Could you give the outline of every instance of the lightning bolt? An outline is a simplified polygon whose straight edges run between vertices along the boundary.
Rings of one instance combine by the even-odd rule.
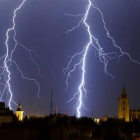
[[[15,104],[17,107],[17,103],[13,100],[13,93],[11,87],[10,80],[11,82],[11,76],[10,67],[13,63],[14,64],[21,75],[22,78],[27,80],[35,82],[38,88],[38,90],[37,94],[40,99],[40,85],[38,81],[36,79],[27,77],[26,76],[25,77],[23,73],[16,62],[12,59],[15,51],[18,46],[22,47],[25,51],[29,52],[29,59],[36,65],[38,72],[38,73],[47,83],[47,79],[41,74],[40,68],[38,63],[33,59],[32,54],[36,54],[34,55],[37,56],[36,52],[27,48],[16,39],[16,35],[17,35],[15,27],[16,27],[16,23],[15,21],[17,16],[17,12],[21,10],[21,9],[24,5],[26,2],[26,0],[22,0],[21,4],[14,10],[14,12],[12,20],[12,27],[7,30],[6,35],[5,48],[6,46],[6,54],[0,58],[0,61],[4,60],[2,66],[0,66],[0,76],[1,78],[3,75],[5,83],[0,83],[4,88],[3,89],[0,93],[0,101],[4,100],[3,99],[3,96],[7,89],[7,92],[10,96],[8,103],[9,108],[12,109],[11,103]],[[13,35],[12,37],[15,43],[14,47],[12,48],[10,47],[8,43],[10,38],[10,34],[12,31]],[[0,79],[1,80],[2,78]]]
[[[68,87],[68,83],[72,73],[73,73],[78,66],[80,67],[81,66],[82,75],[81,76],[81,81],[79,85],[78,90],[74,95],[68,102],[72,101],[76,96],[77,94],[78,96],[77,107],[76,109],[78,118],[81,117],[81,108],[84,107],[85,109],[85,106],[83,102],[83,98],[84,94],[87,95],[87,91],[85,87],[86,65],[86,60],[88,53],[90,47],[94,47],[95,50],[98,54],[99,59],[102,64],[103,62],[104,68],[104,70],[105,74],[110,75],[113,79],[113,75],[112,74],[108,72],[107,67],[108,69],[108,64],[110,59],[116,59],[121,57],[124,55],[128,56],[128,57],[131,61],[135,63],[140,64],[138,61],[133,60],[129,54],[129,53],[123,51],[118,45],[110,34],[109,30],[107,28],[105,21],[104,16],[100,9],[93,4],[91,0],[88,0],[88,5],[86,6],[86,10],[84,14],[73,15],[71,14],[65,14],[66,16],[77,17],[82,17],[80,21],[77,26],[72,27],[72,29],[70,29],[65,33],[69,33],[77,29],[83,24],[85,27],[89,37],[89,40],[87,44],[83,47],[84,49],[80,52],[73,55],[70,60],[66,68],[63,69],[64,74],[67,74],[66,83],[66,90]],[[117,52],[105,52],[103,48],[101,46],[98,39],[94,36],[90,28],[91,28],[87,21],[90,11],[91,8],[93,8],[98,11],[101,16],[103,25],[106,32],[106,36],[112,41],[112,45],[119,50],[120,54],[117,54]],[[70,68],[74,59],[79,56],[81,56],[81,58],[79,62],[75,64],[74,64],[73,68]]]

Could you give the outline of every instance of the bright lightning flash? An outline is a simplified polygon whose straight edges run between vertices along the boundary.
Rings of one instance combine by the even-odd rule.
[[[86,60],[88,53],[89,48],[92,47],[97,51],[99,59],[104,65],[104,72],[108,75],[110,75],[113,79],[113,77],[107,70],[109,59],[114,59],[119,58],[124,55],[127,55],[131,61],[136,62],[134,63],[140,64],[139,62],[132,59],[130,55],[126,52],[123,52],[122,50],[117,44],[113,38],[110,34],[108,29],[107,29],[103,14],[100,9],[95,6],[94,5],[91,0],[88,0],[88,5],[86,6],[86,10],[85,14],[80,14],[76,15],[66,14],[65,15],[73,17],[77,17],[81,16],[82,17],[80,21],[77,26],[74,27],[66,32],[67,33],[71,32],[78,28],[83,24],[85,27],[89,37],[89,41],[82,51],[72,56],[67,66],[64,70],[64,74],[68,73],[67,74],[66,83],[66,90],[68,87],[68,81],[71,76],[71,74],[75,71],[76,67],[81,65],[82,74],[81,77],[81,81],[79,85],[78,90],[74,95],[68,102],[72,101],[75,97],[77,95],[78,95],[78,99],[77,106],[76,111],[77,109],[77,116],[78,118],[81,117],[81,111],[82,105],[85,109],[85,106],[83,102],[83,96],[84,94],[87,95],[87,91],[85,87],[85,83],[86,65]],[[116,52],[108,52],[107,54],[101,46],[98,40],[92,33],[90,29],[90,26],[87,21],[89,13],[91,8],[93,8],[98,11],[101,16],[104,27],[104,29],[106,32],[107,37],[112,41],[113,46],[117,48],[120,52],[119,56]],[[81,60],[76,64],[74,65],[73,69],[70,69],[70,67],[72,63],[74,58],[78,56],[82,56]]]
[[[10,94],[10,97],[8,103],[9,108],[12,109],[11,103],[12,103],[16,105],[18,104],[13,100],[13,93],[11,89],[11,85],[10,83],[11,77],[11,73],[9,67],[10,69],[11,64],[14,64],[21,75],[23,79],[35,82],[38,88],[38,97],[40,97],[40,86],[39,82],[36,79],[32,78],[25,77],[23,73],[16,62],[16,61],[13,60],[13,57],[12,57],[15,51],[18,46],[22,47],[25,51],[29,52],[29,59],[36,65],[38,72],[39,75],[47,82],[46,78],[41,74],[39,66],[36,61],[32,58],[32,54],[35,54],[37,56],[36,52],[25,47],[25,46],[18,42],[17,38],[16,40],[16,35],[17,35],[15,27],[16,27],[16,22],[15,22],[17,14],[17,13],[24,5],[26,1],[27,0],[23,0],[19,6],[14,10],[14,12],[12,20],[12,27],[7,30],[6,35],[6,39],[5,43],[6,49],[6,54],[0,58],[0,61],[4,60],[2,66],[0,66],[0,79],[3,75],[5,82],[6,83],[1,82],[0,85],[2,85],[4,87],[2,91],[0,93],[0,101],[4,100],[3,99],[3,96],[6,91]],[[13,39],[15,44],[12,50],[8,43],[10,38],[10,34],[12,31],[13,35],[12,37]]]

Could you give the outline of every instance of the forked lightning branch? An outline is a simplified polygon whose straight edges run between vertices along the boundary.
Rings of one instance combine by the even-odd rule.
[[[88,4],[85,9],[86,9],[85,13],[83,14],[72,15],[70,14],[65,14],[66,16],[70,16],[75,18],[77,17],[81,17],[81,19],[78,24],[77,26],[72,27],[72,29],[70,29],[65,33],[69,33],[77,29],[83,24],[88,34],[89,40],[85,46],[82,46],[82,48],[81,52],[79,52],[73,55],[70,60],[66,68],[64,68],[64,74],[67,74],[66,83],[66,89],[68,88],[69,84],[69,80],[71,76],[71,75],[75,70],[76,68],[80,66],[82,71],[81,76],[81,82],[80,82],[78,87],[77,92],[75,92],[73,96],[69,101],[69,102],[76,98],[78,100],[77,103],[77,107],[76,109],[78,118],[81,117],[82,107],[86,109],[86,108],[83,102],[87,94],[87,91],[85,87],[86,81],[85,82],[86,72],[86,61],[88,53],[90,47],[95,47],[93,48],[97,51],[100,62],[103,63],[104,67],[104,70],[105,74],[109,75],[113,78],[112,74],[110,73],[108,73],[108,67],[109,59],[115,58],[114,59],[122,57],[123,55],[127,55],[129,59],[135,63],[140,64],[138,61],[133,60],[129,54],[129,53],[123,51],[117,44],[114,39],[110,34],[109,30],[107,28],[105,21],[104,16],[101,10],[92,3],[92,0],[88,0]],[[112,42],[112,46],[113,46],[119,50],[120,54],[117,54],[117,52],[105,52],[103,47],[100,44],[99,39],[95,37],[91,30],[91,26],[87,21],[89,17],[89,14],[91,10],[91,8],[94,8],[94,10],[97,10],[101,16],[102,21],[104,29],[106,33],[107,38],[109,38]],[[80,57],[81,58],[79,62],[75,64],[74,65],[72,69],[70,69],[71,64],[72,66],[73,61],[76,57]]]
[[[37,56],[36,52],[33,50],[31,50],[26,47],[22,44],[16,39],[17,34],[16,29],[16,20],[17,14],[22,8],[25,4],[27,0],[23,0],[21,3],[14,11],[12,19],[12,25],[11,27],[7,29],[6,36],[5,44],[6,52],[0,59],[0,61],[3,61],[3,65],[1,66],[0,67],[0,76],[3,77],[4,77],[4,82],[0,79],[1,80],[0,84],[3,85],[3,88],[0,93],[0,101],[4,100],[3,99],[4,94],[8,93],[8,105],[11,110],[12,108],[11,102],[12,103],[17,106],[17,104],[14,100],[14,93],[12,91],[11,84],[10,84],[12,79],[11,78],[11,74],[10,67],[11,65],[15,65],[15,68],[16,66],[18,72],[20,73],[22,78],[29,81],[33,81],[36,84],[37,88],[37,97],[40,98],[40,84],[36,79],[32,78],[30,78],[24,75],[22,71],[19,67],[15,60],[13,60],[13,56],[15,52],[15,51],[19,46],[23,48],[23,49],[29,53],[29,58],[37,68],[39,76],[40,76],[47,82],[46,78],[41,74],[39,64],[33,59],[32,55],[35,54],[33,55]],[[14,41],[14,46],[9,45],[10,43],[9,44],[10,39],[13,39]],[[13,33],[13,34],[11,37],[11,33]]]

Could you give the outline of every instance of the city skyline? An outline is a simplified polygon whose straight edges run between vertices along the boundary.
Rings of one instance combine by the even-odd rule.
[[[20,100],[25,112],[30,115],[47,115],[50,113],[51,95],[51,88],[53,93],[53,107],[57,106],[60,113],[64,113],[67,112],[69,116],[76,114],[76,107],[77,97],[73,101],[68,103],[67,101],[71,99],[76,91],[81,77],[79,68],[73,74],[70,80],[68,89],[65,90],[66,86],[65,81],[67,76],[63,74],[63,70],[67,65],[70,60],[70,57],[82,50],[83,46],[88,42],[88,36],[83,26],[71,33],[65,34],[67,30],[68,30],[78,24],[80,17],[75,18],[67,16],[64,13],[69,13],[73,15],[84,13],[88,2],[83,0],[73,1],[65,1],[57,2],[49,0],[42,0],[38,1],[26,0],[24,6],[17,12],[16,23],[16,33],[17,31],[16,39],[30,50],[35,50],[38,56],[32,51],[32,58],[36,61],[38,65],[35,65],[30,57],[30,53],[18,45],[16,50],[13,55],[13,60],[16,61],[20,69],[21,69],[25,76],[29,77],[38,81],[40,86],[40,97],[38,97],[38,90],[36,82],[26,80],[21,78],[21,73],[16,70],[16,65],[12,64],[9,68],[11,72],[11,78],[10,82],[13,95],[13,99],[16,103]],[[139,88],[140,78],[139,72],[140,70],[140,65],[133,62],[126,56],[123,56],[119,59],[111,59],[108,66],[108,72],[112,74],[114,78],[104,73],[104,66],[100,61],[94,48],[91,48],[88,54],[86,68],[86,84],[85,86],[88,92],[88,97],[84,99],[84,105],[90,110],[88,111],[81,109],[82,116],[87,116],[91,117],[93,112],[94,116],[102,117],[106,115],[111,116],[117,116],[117,109],[118,99],[124,83],[125,83],[127,93],[130,99],[130,107],[136,109],[140,109],[139,99],[140,95],[140,86]],[[110,2],[112,1],[104,2],[92,0],[93,3],[103,12],[107,27],[115,40],[124,52],[128,52],[134,60],[140,62],[139,48],[140,44],[139,35],[140,37],[140,22],[139,15],[140,11],[139,6],[140,2],[137,0],[134,2],[117,2],[119,1]],[[12,2],[8,0],[0,2],[1,7],[0,16],[1,20],[0,29],[1,34],[0,35],[1,40],[0,44],[1,48],[0,54],[1,58],[5,53],[5,47],[6,31],[12,24],[12,18],[14,10],[22,1],[13,0]],[[114,49],[112,44],[106,36],[106,32],[103,30],[103,26],[100,14],[93,9],[90,13],[88,20],[95,36],[99,39],[100,43],[106,51],[110,50],[119,53],[118,50]],[[8,94],[4,94],[3,100],[8,105]],[[9,43],[10,47],[14,47],[14,42],[10,38]],[[12,103],[13,110],[16,110],[17,106]],[[1,77],[1,82],[3,82],[3,77]],[[40,70],[38,71],[38,66],[39,64]],[[1,90],[4,85],[1,85]],[[10,33],[11,38],[12,37],[12,33]],[[0,63],[2,66],[2,60]]]

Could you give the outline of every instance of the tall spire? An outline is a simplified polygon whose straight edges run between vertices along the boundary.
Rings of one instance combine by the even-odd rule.
[[[124,83],[121,96],[124,98],[127,97],[125,85]]]

